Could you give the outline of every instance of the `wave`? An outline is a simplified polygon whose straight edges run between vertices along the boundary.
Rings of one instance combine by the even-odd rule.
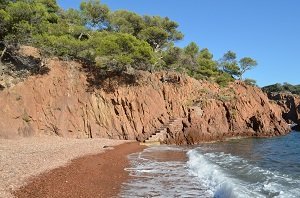
[[[206,194],[206,190],[199,182],[197,178],[188,174],[186,163],[186,159],[178,160],[168,157],[172,154],[179,152],[184,153],[184,157],[188,149],[177,147],[160,146],[158,147],[151,147],[146,149],[140,153],[130,154],[129,159],[131,164],[130,168],[126,169],[132,177],[133,179],[123,184],[122,190],[118,197],[125,197],[123,198],[132,197],[161,197],[165,198],[172,197],[212,197]],[[165,155],[159,155],[163,153]]]
[[[200,181],[208,188],[211,195],[216,198],[255,197],[300,197],[300,190],[298,189],[300,181],[293,179],[287,175],[282,175],[278,173],[269,171],[256,166],[252,165],[246,160],[242,158],[221,152],[204,152],[199,148],[188,151],[187,156],[188,154],[189,159],[187,163],[191,175],[197,176]]]

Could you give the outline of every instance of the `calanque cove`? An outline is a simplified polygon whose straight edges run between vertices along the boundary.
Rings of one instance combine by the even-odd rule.
[[[50,71],[47,75],[32,76],[17,84],[0,92],[0,121],[0,137],[7,138],[26,137],[44,135],[78,138],[104,138],[145,141],[159,129],[167,130],[161,141],[168,144],[196,144],[200,142],[224,140],[233,137],[266,137],[286,134],[291,130],[288,123],[294,123],[299,124],[299,111],[300,99],[295,95],[269,95],[270,99],[260,88],[246,84],[241,81],[232,82],[228,87],[223,88],[216,84],[203,80],[199,81],[185,75],[174,72],[138,72],[138,78],[128,75],[127,77],[117,76],[103,80],[104,89],[97,89],[92,92],[89,90],[94,88],[92,77],[85,71],[90,69],[75,61],[65,61],[55,58],[45,60],[45,64]],[[22,46],[19,52],[25,57],[41,58],[36,48]],[[168,125],[171,119],[178,120],[175,125]]]
[[[263,197],[294,198],[300,197],[300,146],[300,85],[297,85],[298,63],[294,52],[299,51],[297,41],[298,26],[287,22],[299,18],[298,3],[266,2],[255,0],[247,2],[219,1],[169,1],[153,2],[145,1],[77,0],[71,1],[57,0],[0,0],[0,198],[71,198],[107,198],[112,197],[129,198],[150,197],[257,198]],[[180,26],[174,19],[185,24]],[[234,49],[238,54],[228,48]]]
[[[134,78],[129,72],[126,76],[115,75],[109,78],[101,79],[101,88],[97,87],[99,82],[95,82],[95,76],[90,75],[91,68],[79,62],[61,60],[57,58],[43,59],[38,49],[28,46],[21,46],[17,53],[19,57],[36,62],[43,62],[43,66],[50,70],[45,74],[40,74],[22,78],[5,75],[2,79],[8,87],[3,89],[0,93],[0,135],[2,141],[2,164],[8,168],[3,169],[2,178],[11,178],[3,181],[0,187],[0,197],[11,197],[12,193],[16,197],[65,197],[77,195],[83,197],[131,197],[120,188],[128,178],[122,169],[129,166],[125,160],[128,154],[140,151],[144,147],[138,147],[125,144],[126,148],[116,147],[114,153],[107,152],[91,157],[80,158],[64,168],[58,168],[78,157],[101,152],[100,148],[108,148],[123,143],[122,140],[138,141],[143,145],[169,144],[174,145],[195,145],[205,142],[225,141],[229,139],[253,137],[264,137],[283,136],[291,131],[291,126],[295,130],[299,129],[300,97],[287,93],[265,93],[258,87],[239,81],[231,82],[228,86],[223,87],[215,83],[202,80],[197,80],[184,74],[163,71],[155,72],[139,71]],[[92,142],[78,142],[75,140],[96,140]],[[110,166],[116,161],[120,166]],[[104,140],[98,138],[111,139],[115,142]],[[95,177],[102,182],[94,182]],[[64,139],[54,139],[50,137],[59,137]],[[186,158],[180,153],[181,159]],[[24,159],[28,160],[25,167]],[[103,160],[107,161],[100,167]],[[107,165],[112,168],[103,168]],[[111,157],[117,155],[124,157]],[[104,169],[107,174],[102,174]],[[120,190],[124,195],[120,196]],[[32,169],[33,165],[37,170]]]

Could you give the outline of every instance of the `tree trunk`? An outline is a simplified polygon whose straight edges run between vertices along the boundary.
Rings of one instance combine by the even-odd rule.
[[[4,72],[4,66],[0,60],[0,76],[2,76]]]
[[[242,74],[239,75],[239,80],[242,81]]]
[[[2,52],[1,51],[0,62],[0,76],[2,76],[4,72],[4,65],[2,63],[2,59],[7,49],[6,46]]]
[[[80,41],[81,39],[83,35],[83,34],[82,32],[78,38]]]
[[[2,52],[1,51],[0,62],[2,62],[2,59],[7,50],[7,48],[6,46]]]

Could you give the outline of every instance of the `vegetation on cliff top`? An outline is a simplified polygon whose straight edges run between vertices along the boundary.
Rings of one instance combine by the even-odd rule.
[[[287,83],[279,84],[281,83],[277,83],[275,84],[263,87],[262,90],[265,92],[270,93],[275,92],[279,93],[282,92],[295,94],[300,95],[300,85],[292,85]]]
[[[132,12],[124,10],[112,11],[98,0],[90,0],[82,2],[79,10],[72,9],[64,10],[58,6],[56,0],[16,0],[12,1],[4,0],[0,0],[0,47],[1,53],[0,62],[6,62],[5,55],[9,54],[9,50],[17,48],[21,45],[30,45],[38,47],[46,54],[59,56],[64,58],[81,60],[89,63],[103,71],[114,71],[125,72],[139,70],[146,70],[150,71],[159,70],[173,70],[186,73],[197,79],[206,79],[214,81],[222,85],[226,85],[230,81],[237,79],[242,79],[243,73],[257,65],[256,61],[248,57],[243,58],[238,61],[235,53],[231,51],[226,52],[221,60],[217,61],[213,59],[213,54],[206,48],[201,49],[197,44],[193,42],[183,48],[176,47],[174,43],[182,39],[184,35],[178,30],[178,24],[167,17],[153,16],[142,16]],[[250,84],[255,84],[255,81],[247,79],[246,82]]]

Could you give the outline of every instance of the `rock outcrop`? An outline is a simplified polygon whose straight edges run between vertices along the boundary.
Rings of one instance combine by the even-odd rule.
[[[270,103],[268,97],[257,87],[248,86],[241,82],[234,82],[229,88],[223,89],[207,85],[201,90],[202,94],[199,95],[195,101],[195,105],[191,108],[189,108],[188,116],[183,123],[183,129],[184,133],[178,133],[172,134],[172,138],[168,140],[169,143],[184,144],[192,144],[204,141],[209,141],[220,140],[232,137],[261,137],[282,135],[288,132],[289,128],[281,116],[281,110],[276,104]]]
[[[296,130],[300,131],[300,96],[288,93],[268,93],[268,96],[270,100],[274,101],[281,107],[282,113],[282,117],[290,124],[296,125],[292,128],[295,130]]]
[[[266,136],[283,135],[289,131],[288,125],[281,117],[281,110],[276,104],[270,103],[268,98],[260,89],[246,85],[240,82],[233,83],[229,88],[221,88],[217,85],[203,81],[198,81],[192,78],[175,73],[166,73],[160,72],[154,73],[140,72],[141,77],[132,85],[122,85],[110,91],[102,87],[108,82],[108,89],[113,83],[113,79],[107,79],[96,86],[100,89],[91,90],[90,73],[86,73],[81,64],[74,62],[66,62],[53,59],[47,61],[47,65],[50,70],[47,74],[32,76],[13,87],[0,91],[0,138],[8,138],[47,135],[54,135],[66,137],[85,138],[103,137],[104,138],[145,140],[156,130],[169,121],[170,118],[179,118],[183,121],[176,129],[168,128],[168,137],[165,141],[166,143],[187,144],[194,144],[202,141],[217,140],[234,136]]]

